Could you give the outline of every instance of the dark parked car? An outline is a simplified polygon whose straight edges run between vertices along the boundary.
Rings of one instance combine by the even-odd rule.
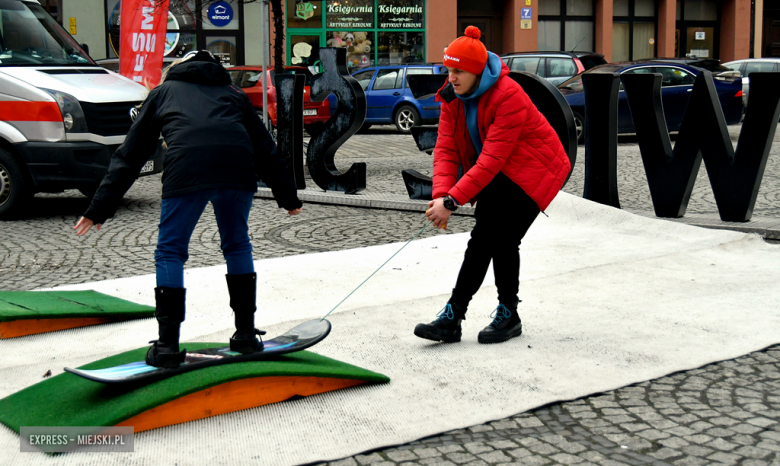
[[[703,68],[691,65],[684,59],[646,60],[634,62],[616,63],[598,66],[583,73],[616,73],[620,74],[637,73],[658,73],[662,75],[662,96],[663,108],[668,130],[673,133],[679,130],[696,77]],[[706,65],[713,74],[715,86],[726,121],[728,125],[740,123],[743,111],[741,78],[735,75],[727,68],[710,63]],[[582,83],[582,75],[578,75],[557,86],[571,107],[574,114],[579,143],[584,142],[584,95]],[[635,130],[625,94],[621,84],[618,107],[618,134],[634,134]]]
[[[306,76],[306,81],[304,91],[304,127],[309,134],[319,132],[324,124],[332,115],[330,101],[337,101],[333,95],[321,102],[312,102],[310,96],[310,82],[313,75],[307,67],[295,66],[285,66],[283,71],[287,74],[296,74]],[[263,100],[263,89],[262,82],[263,66],[231,66],[228,71],[234,85],[242,89],[249,97],[255,109],[262,118]],[[266,74],[268,114],[273,126],[277,126],[277,112],[276,89],[274,83],[275,70],[269,69]]]
[[[364,129],[374,124],[395,124],[398,130],[403,133],[408,133],[413,126],[423,124],[437,124],[440,114],[440,103],[435,101],[433,95],[421,100],[415,99],[409,87],[407,76],[415,74],[447,74],[447,68],[440,64],[416,64],[414,65],[393,65],[365,68],[353,73],[353,77],[360,83],[366,94],[368,109]],[[446,80],[442,76],[442,83]]]
[[[740,73],[742,77],[743,89],[743,103],[747,105],[749,90],[750,74],[754,72],[775,72],[780,71],[780,58],[756,58],[733,61],[722,65]]]
[[[555,85],[559,84],[577,74],[607,62],[603,55],[591,52],[515,52],[501,55],[502,60],[509,67],[510,71],[524,71],[532,73],[544,78]]]

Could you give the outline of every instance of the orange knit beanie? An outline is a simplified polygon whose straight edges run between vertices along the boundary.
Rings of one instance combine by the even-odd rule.
[[[488,53],[483,43],[479,40],[481,33],[477,27],[472,26],[468,26],[465,31],[465,35],[458,38],[451,43],[447,48],[445,52],[443,65],[469,72],[476,75],[481,75],[486,65],[488,58]]]

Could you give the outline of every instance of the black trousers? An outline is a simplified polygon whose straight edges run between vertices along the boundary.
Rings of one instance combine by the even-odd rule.
[[[521,188],[501,172],[479,193],[475,211],[476,224],[473,228],[465,255],[450,302],[466,308],[473,296],[480,289],[492,259],[499,302],[512,308],[518,298],[520,261],[519,248],[522,239],[540,212],[539,207]]]

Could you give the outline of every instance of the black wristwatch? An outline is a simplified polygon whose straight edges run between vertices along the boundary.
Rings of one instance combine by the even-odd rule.
[[[444,198],[443,203],[444,207],[453,212],[457,210],[458,209],[458,205],[453,198],[448,196],[448,197]]]

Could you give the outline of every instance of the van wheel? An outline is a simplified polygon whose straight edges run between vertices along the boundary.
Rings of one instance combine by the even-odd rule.
[[[398,130],[402,133],[410,133],[412,127],[421,123],[420,115],[414,107],[407,105],[402,105],[396,112],[394,119],[395,124]]]
[[[32,197],[32,192],[29,180],[25,177],[23,168],[19,163],[7,150],[0,148],[0,219],[16,218],[24,209]]]

